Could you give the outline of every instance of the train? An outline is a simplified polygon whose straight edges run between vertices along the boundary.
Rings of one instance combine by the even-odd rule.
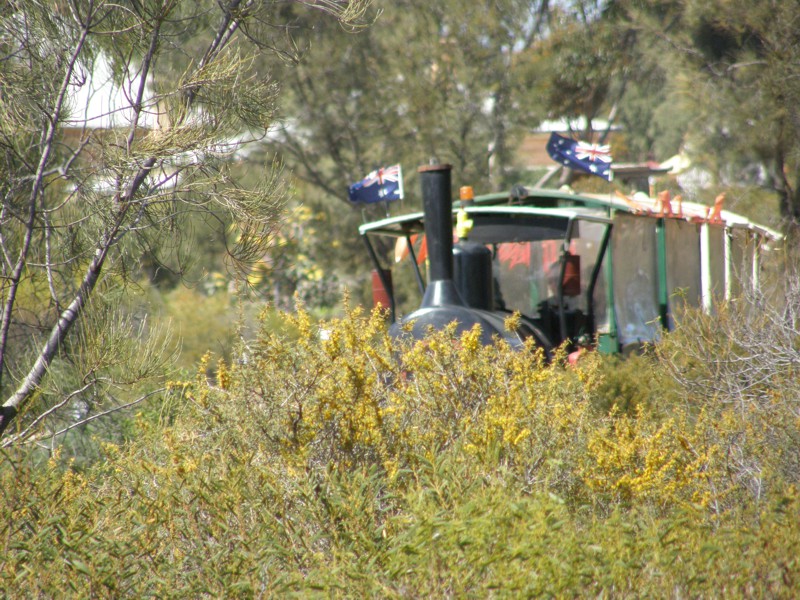
[[[452,166],[443,164],[419,166],[423,210],[364,223],[358,228],[372,262],[373,303],[386,308],[392,335],[423,339],[432,328],[438,330],[454,322],[457,334],[480,324],[483,343],[490,344],[501,338],[514,347],[524,346],[529,337],[549,355],[557,347],[566,346],[568,351],[589,347],[604,353],[629,353],[657,340],[664,330],[674,329],[680,311],[692,306],[712,313],[718,304],[759,286],[765,253],[774,252],[782,240],[781,233],[724,209],[722,196],[712,207],[683,201],[664,192],[654,198],[642,193],[629,197],[617,191],[609,194],[585,194],[517,186],[508,192],[475,196],[470,186],[460,187],[458,203],[453,203]],[[416,292],[417,302],[404,315],[397,298],[404,298],[406,307]],[[514,332],[506,329],[510,315],[516,315]]]

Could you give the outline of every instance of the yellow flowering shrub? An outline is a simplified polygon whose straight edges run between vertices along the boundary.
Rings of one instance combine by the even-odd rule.
[[[591,432],[588,447],[591,458],[585,462],[585,481],[597,498],[610,498],[630,504],[635,500],[670,506],[691,503],[707,506],[713,500],[712,489],[706,484],[713,478],[709,470],[718,468],[719,447],[704,443],[701,437],[707,424],[704,415],[693,425],[682,411],[676,409],[675,416],[663,421],[650,420],[640,410],[637,416],[622,415],[613,419],[604,427],[596,428]]]
[[[658,361],[636,363],[649,383],[609,385],[608,371],[619,363],[590,352],[572,367],[561,349],[549,363],[532,347],[516,352],[501,344],[481,346],[478,330],[433,332],[423,343],[389,338],[383,314],[355,308],[340,319],[316,323],[304,310],[285,315],[280,326],[264,317],[260,331],[225,363],[205,355],[193,380],[174,382],[162,408],[137,418],[137,434],[129,444],[102,444],[106,460],[83,472],[54,455],[46,465],[35,465],[19,450],[3,453],[0,466],[0,580],[4,597],[273,597],[298,596],[387,597],[497,596],[530,597],[794,597],[800,584],[800,495],[795,484],[797,456],[785,442],[798,432],[797,418],[784,401],[748,413],[713,396],[702,406],[692,403],[680,386],[661,390],[671,405],[661,402],[652,381],[664,386]]]

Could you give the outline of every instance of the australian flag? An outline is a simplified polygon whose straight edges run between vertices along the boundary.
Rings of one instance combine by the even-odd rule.
[[[574,140],[552,133],[547,144],[547,152],[553,160],[569,168],[581,170],[603,178],[608,181],[612,179],[610,146],[606,145],[591,144]]]
[[[402,170],[400,164],[374,170],[363,179],[349,187],[349,198],[351,202],[364,204],[371,203],[394,201],[403,198]]]

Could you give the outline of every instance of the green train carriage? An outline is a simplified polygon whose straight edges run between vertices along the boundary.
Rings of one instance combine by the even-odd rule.
[[[606,353],[626,352],[657,339],[663,329],[673,329],[679,311],[688,306],[713,312],[717,304],[758,288],[765,253],[774,252],[781,241],[781,234],[723,209],[720,200],[713,208],[662,197],[572,194],[568,192],[517,187],[510,192],[473,197],[469,188],[462,188],[458,205],[453,206],[449,165],[420,167],[424,210],[362,224],[359,230],[373,262],[373,300],[388,308],[395,332],[410,330],[415,337],[424,337],[428,327],[440,328],[455,320],[460,331],[480,323],[487,344],[497,335],[514,344],[531,335],[546,351],[566,343],[570,349],[588,345]],[[523,326],[517,332],[505,332],[504,319],[518,311]],[[412,285],[397,289],[402,278],[394,275],[404,269],[411,272]],[[405,302],[406,315],[397,297],[416,298]]]

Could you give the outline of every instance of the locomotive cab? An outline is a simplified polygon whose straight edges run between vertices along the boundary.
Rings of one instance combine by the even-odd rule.
[[[611,228],[610,219],[591,211],[578,209],[545,209],[519,205],[489,206],[470,204],[455,210],[450,197],[450,169],[445,166],[420,168],[425,211],[363,225],[360,230],[375,265],[375,300],[390,310],[394,332],[408,322],[413,337],[423,337],[429,327],[440,329],[452,321],[458,321],[458,330],[468,329],[479,322],[486,344],[497,336],[516,346],[530,336],[547,352],[566,341],[570,346],[579,338],[594,339],[608,324],[606,289],[602,266]],[[394,287],[405,267],[405,281],[414,281],[422,299]],[[514,332],[505,331],[504,320],[515,312],[520,313],[520,328]],[[471,223],[468,233],[455,234],[459,213]],[[393,254],[395,262],[392,269],[386,266]]]

